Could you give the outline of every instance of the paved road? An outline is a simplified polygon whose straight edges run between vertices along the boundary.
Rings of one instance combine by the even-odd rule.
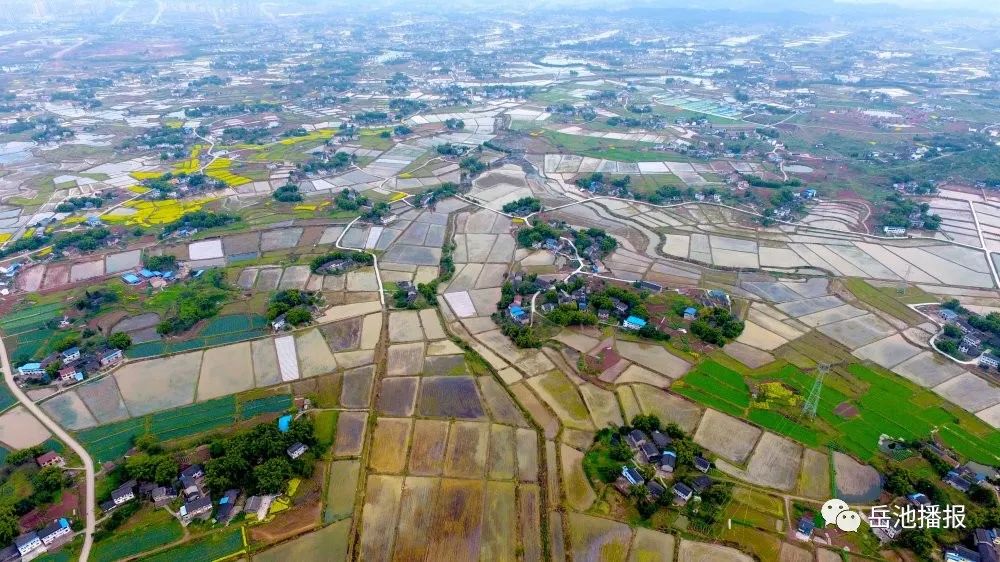
[[[22,404],[54,434],[62,441],[73,449],[76,454],[80,457],[84,465],[86,478],[86,526],[84,532],[84,542],[80,557],[80,562],[86,562],[92,545],[96,519],[95,510],[95,470],[92,458],[86,450],[70,435],[61,427],[51,419],[16,385],[5,344],[0,337],[0,367],[3,371],[5,382],[18,401]]]

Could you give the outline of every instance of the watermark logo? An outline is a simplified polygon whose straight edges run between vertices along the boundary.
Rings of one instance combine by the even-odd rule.
[[[890,506],[884,505],[872,506],[868,524],[873,528],[888,529],[895,527],[902,529],[965,529],[966,505],[947,505],[923,504],[918,506],[909,505],[895,506],[890,512]]]
[[[861,522],[861,517],[857,512],[850,510],[848,504],[842,500],[838,499],[831,499],[824,503],[821,509],[821,513],[826,526],[834,524],[841,530],[845,532],[855,532],[859,529]]]

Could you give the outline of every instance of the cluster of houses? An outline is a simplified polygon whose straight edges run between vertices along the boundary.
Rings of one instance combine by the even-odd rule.
[[[65,385],[75,384],[84,380],[89,373],[95,373],[121,362],[124,358],[123,350],[112,348],[102,349],[98,351],[85,353],[78,347],[72,347],[61,352],[54,352],[37,362],[31,362],[20,365],[16,370],[16,378],[21,386],[28,383],[39,384],[47,384],[55,380]],[[55,374],[50,376],[53,369]]]
[[[1000,369],[1000,359],[983,348],[984,338],[983,334],[967,323],[956,311],[941,307],[938,312],[939,318],[948,324],[952,324],[958,327],[962,334],[961,338],[958,343],[958,350],[962,353],[971,356],[978,356],[977,365],[984,369]]]
[[[4,549],[0,550],[0,561],[5,561],[19,559],[23,562],[32,560],[64,544],[72,539],[73,533],[70,523],[66,518],[60,518],[39,530],[26,533],[16,537],[13,544]]]
[[[672,447],[673,440],[666,434],[656,430],[648,434],[640,429],[634,429],[626,435],[625,440],[634,453],[635,462],[654,467],[654,476],[648,480],[644,479],[639,470],[630,466],[623,466],[621,475],[615,483],[616,488],[623,493],[627,494],[632,486],[644,486],[651,497],[658,500],[668,491],[662,480],[672,478],[677,466],[677,454]],[[696,494],[700,494],[714,483],[707,474],[711,467],[711,462],[700,456],[694,458],[694,467],[702,473],[688,482],[678,481],[670,488],[675,503],[683,504],[689,501]]]
[[[127,272],[121,275],[121,279],[128,285],[133,286],[137,286],[144,283],[148,283],[153,289],[159,289],[164,287],[171,282],[179,279],[183,275],[170,271],[153,271],[143,268],[133,272]]]
[[[31,560],[68,542],[72,537],[72,530],[69,521],[65,518],[59,518],[39,530],[31,531],[16,537],[13,544],[0,550],[0,562],[6,562],[19,559],[23,561]],[[65,467],[65,461],[63,457],[54,451],[49,451],[36,457],[35,461],[40,468],[52,466]]]
[[[183,497],[183,503],[175,515],[184,526],[196,520],[209,520],[213,515],[219,523],[228,523],[239,511],[236,506],[236,502],[239,497],[239,490],[234,489],[226,491],[219,500],[217,510],[204,482],[205,475],[202,465],[195,464],[185,468],[181,471],[175,484],[168,486],[161,486],[147,482],[140,483],[135,480],[129,480],[111,492],[110,499],[99,506],[106,514],[137,499],[150,501],[157,507],[168,508],[169,504],[179,497]]]
[[[157,507],[169,509],[169,505],[180,497],[184,500],[175,516],[185,526],[196,520],[206,521],[213,518],[219,523],[227,524],[238,514],[242,512],[255,516],[260,520],[265,519],[276,495],[249,496],[241,508],[236,504],[240,496],[240,490],[232,489],[225,491],[216,504],[212,499],[208,489],[205,484],[205,473],[201,464],[193,464],[181,470],[176,481],[171,486],[162,486],[152,483],[129,480],[111,492],[110,499],[99,506],[106,514],[123,505],[138,499],[150,501]],[[286,454],[293,460],[299,458],[308,450],[308,446],[297,442],[286,448]],[[278,419],[279,430],[287,432],[293,417],[289,414]]]

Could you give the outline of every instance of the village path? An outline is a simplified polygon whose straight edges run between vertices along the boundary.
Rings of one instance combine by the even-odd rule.
[[[82,460],[85,470],[86,504],[86,525],[84,531],[84,543],[79,557],[80,562],[87,562],[93,541],[93,535],[96,523],[95,504],[95,470],[93,461],[90,455],[79,442],[49,417],[17,386],[5,344],[0,337],[0,363],[6,384],[17,400],[43,424],[50,431],[73,450]]]

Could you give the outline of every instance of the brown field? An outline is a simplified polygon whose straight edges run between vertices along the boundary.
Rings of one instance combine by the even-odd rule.
[[[517,559],[518,514],[515,495],[515,484],[507,482],[491,482],[487,482],[485,509],[486,516],[483,523],[480,559],[488,561],[513,560]]]
[[[644,528],[638,526],[629,555],[629,562],[672,562],[673,558],[675,541],[674,536]]]
[[[497,381],[490,376],[482,376],[478,378],[481,394],[492,419],[500,423],[522,427],[529,427],[520,410]]]
[[[368,562],[387,562],[391,559],[395,534],[397,515],[401,501],[403,482],[403,476],[394,476],[372,475],[367,478],[366,492],[362,515],[360,545],[360,558]]]
[[[872,467],[862,464],[850,457],[838,452],[833,452],[836,487],[840,498],[850,503],[860,503],[877,498],[881,488],[881,479],[879,473]]]
[[[334,445],[334,455],[341,456],[356,456],[360,455],[362,449],[368,414],[364,412],[342,412],[338,418],[336,439]]]
[[[623,425],[622,417],[614,393],[600,388],[591,384],[584,384],[579,387],[582,396],[591,414],[594,424],[597,428],[601,428],[609,426],[619,426]]]
[[[352,408],[367,408],[369,405],[374,376],[374,371],[372,367],[362,367],[345,372],[343,376],[343,382],[340,400],[341,404],[345,407]]]
[[[517,462],[515,456],[516,445],[515,436],[515,428],[507,426],[494,424],[490,429],[489,463],[488,468],[488,478],[498,480],[509,480],[515,477],[517,470]]]
[[[657,415],[665,423],[675,423],[688,433],[693,432],[698,425],[702,415],[702,411],[695,403],[676,395],[668,393],[660,389],[647,385],[632,385],[640,408],[644,413]]]
[[[409,460],[409,472],[418,475],[440,475],[447,443],[449,422],[443,421],[417,419],[414,423],[413,435]]]
[[[516,430],[517,448],[518,477],[521,482],[537,482],[538,478],[538,437],[535,431],[526,429],[520,429]]]
[[[518,383],[509,387],[519,403],[524,407],[532,418],[542,429],[547,438],[554,438],[558,432],[559,428],[559,421],[523,383]]]
[[[801,471],[798,484],[798,494],[818,499],[827,499],[830,494],[829,456],[825,453],[810,449],[805,449],[803,456]]]
[[[723,458],[732,462],[742,464],[753,449],[762,432],[757,428],[730,416],[708,408],[694,436],[695,442]]]
[[[337,352],[356,349],[360,346],[362,326],[363,319],[359,317],[324,325],[319,328],[327,342],[333,352]]]
[[[438,495],[439,479],[435,478],[407,476],[405,480],[400,509],[399,524],[396,534],[396,541],[392,561],[397,562],[423,562],[427,549],[427,538],[431,531],[436,500]]]
[[[378,395],[378,403],[377,408],[380,415],[395,416],[412,416],[415,408],[417,391],[419,383],[419,377],[400,377],[396,378],[388,378],[381,382],[381,390]]]
[[[799,474],[802,446],[787,439],[778,436],[766,431],[762,436],[748,463],[746,471],[738,470],[726,472],[756,485],[788,491],[795,487]],[[724,465],[720,462],[720,469]]]
[[[567,505],[573,509],[580,511],[585,511],[591,507],[597,498],[583,470],[583,453],[566,445],[561,445],[560,456],[561,460],[564,489]]]
[[[632,530],[626,524],[606,519],[570,512],[566,518],[567,527],[573,562],[625,562],[631,541]]]
[[[540,499],[538,487],[533,485],[519,485],[518,490],[519,515],[521,538],[524,560],[542,560],[542,553],[540,515]]]
[[[416,375],[421,373],[423,369],[424,351],[424,345],[421,341],[417,343],[401,344],[391,345],[389,348],[388,357],[387,376],[397,376]]]
[[[444,472],[445,476],[451,476],[471,478],[481,478],[484,474],[488,451],[490,426],[486,423],[468,422],[455,422],[452,427],[445,457]]]
[[[308,479],[302,481],[294,499],[292,508],[282,513],[282,515],[264,524],[253,527],[251,534],[254,540],[269,543],[278,542],[301,534],[318,527],[321,523],[321,513],[324,483],[326,474],[325,465],[318,467]]]
[[[484,499],[484,483],[480,481],[442,479],[436,509],[428,541],[426,560],[456,560],[469,561],[478,559],[481,548],[482,523]]]
[[[406,465],[409,437],[412,424],[412,420],[408,418],[378,418],[374,431],[368,465],[373,471],[384,473],[401,473]]]
[[[345,519],[312,533],[282,544],[269,550],[253,555],[253,560],[261,562],[286,562],[290,560],[307,560],[326,559],[333,560],[346,559],[348,548],[351,523],[351,519]]]
[[[356,460],[341,460],[331,462],[329,472],[326,497],[326,507],[323,515],[324,523],[329,523],[349,517],[353,512],[354,505],[360,471],[360,462]]]
[[[787,542],[782,544],[780,552],[780,562],[813,562],[813,557],[812,552],[808,550]]]
[[[753,562],[753,558],[732,548],[708,543],[703,543],[682,539],[679,550],[678,562],[716,562],[722,560],[729,562]]]
[[[616,392],[622,410],[626,419],[631,420],[635,415],[643,414],[631,385],[628,385],[616,386]]]

